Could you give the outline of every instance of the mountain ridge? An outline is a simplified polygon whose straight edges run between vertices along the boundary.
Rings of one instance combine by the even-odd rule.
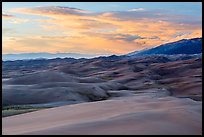
[[[127,54],[127,56],[133,56],[144,55],[161,54],[167,55],[182,54],[198,54],[202,53],[202,38],[193,38],[191,39],[181,39],[181,40],[160,45],[152,48],[139,51],[135,51]]]
[[[100,55],[88,54],[72,53],[50,53],[44,52],[40,52],[38,53],[26,53],[10,54],[2,54],[2,60],[5,61],[12,60],[10,61],[15,60],[23,60],[38,59],[46,59],[61,58],[77,58],[75,59],[84,58],[92,58]]]

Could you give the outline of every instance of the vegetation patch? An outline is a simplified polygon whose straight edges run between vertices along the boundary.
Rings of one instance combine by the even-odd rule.
[[[3,106],[2,109],[2,117],[7,117],[9,116],[21,114],[35,111],[44,109],[49,108],[51,107],[36,107],[28,105],[11,105],[9,106]]]

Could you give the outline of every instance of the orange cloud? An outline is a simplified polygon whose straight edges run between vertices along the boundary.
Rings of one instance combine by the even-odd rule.
[[[145,9],[134,9],[127,11],[104,12],[98,13],[75,8],[54,6],[49,6],[47,7],[25,8],[14,9],[14,11],[19,13],[36,15],[48,17],[49,18],[37,20],[35,21],[42,23],[40,32],[41,31],[49,32],[47,36],[43,36],[25,37],[17,39],[14,41],[8,40],[4,41],[3,52],[7,53],[10,52],[26,52],[30,51],[37,52],[76,52],[90,54],[96,53],[100,54],[125,54],[137,50],[148,48],[168,42],[179,40],[185,38],[202,37],[202,19],[197,18],[189,20],[189,16],[175,15],[170,15],[167,13],[163,13],[156,11],[149,11]],[[49,33],[54,33],[59,30],[62,36],[50,36]],[[19,48],[13,49],[12,45],[18,46]]]

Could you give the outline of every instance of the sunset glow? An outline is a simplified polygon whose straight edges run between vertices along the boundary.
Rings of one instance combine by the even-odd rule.
[[[171,42],[178,40],[198,37],[202,37],[202,2],[190,3],[156,3],[137,3],[139,2],[129,3],[93,3],[82,2],[74,3],[69,2],[63,3],[59,2],[47,3],[40,2],[36,3],[21,3],[3,2],[2,16],[3,22],[2,35],[3,33],[3,54],[12,53],[19,53],[42,52],[56,53],[60,52],[90,54],[99,54],[104,55],[117,54],[119,55],[156,46],[160,44]]]

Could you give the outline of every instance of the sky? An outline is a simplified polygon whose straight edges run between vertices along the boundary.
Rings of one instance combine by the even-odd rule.
[[[202,37],[202,2],[3,2],[2,5],[2,54],[15,53],[34,53],[38,52],[59,53],[75,53],[86,54],[109,55],[115,54],[120,55],[126,54],[132,52],[154,47],[158,45],[183,39],[188,39],[198,37]]]

